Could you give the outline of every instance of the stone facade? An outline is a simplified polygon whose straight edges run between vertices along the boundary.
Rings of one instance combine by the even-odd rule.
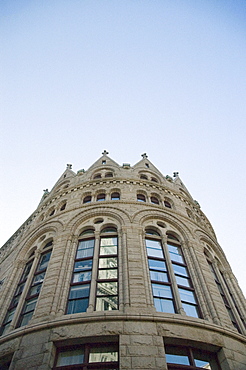
[[[0,369],[22,370],[75,369],[171,369],[180,354],[192,361],[186,369],[239,370],[246,369],[246,335],[245,300],[208,219],[201,210],[198,202],[194,201],[176,172],[173,177],[163,176],[144,154],[140,162],[132,166],[128,164],[118,165],[105,152],[87,171],[81,170],[74,174],[69,164],[51,191],[46,190],[36,210],[0,250],[0,322],[1,326],[0,347]],[[90,355],[81,366],[58,359],[64,348],[69,352],[80,348]],[[117,255],[108,248],[109,260],[118,262],[105,268],[106,257],[101,255],[102,240],[111,241],[117,239]],[[78,240],[84,249],[93,244],[94,252],[93,257],[79,257]],[[108,345],[111,349],[111,358],[93,357],[94,349],[99,352]],[[153,244],[156,252],[149,252],[147,239],[151,249]],[[99,269],[103,278],[97,275]]]

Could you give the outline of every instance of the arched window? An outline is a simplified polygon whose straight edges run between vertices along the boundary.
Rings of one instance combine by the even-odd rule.
[[[96,174],[95,174],[93,178],[94,179],[98,179],[102,177],[100,173]]]
[[[97,195],[97,201],[105,201],[106,197],[106,194],[105,193],[101,193]]]
[[[196,297],[192,283],[184,257],[182,251],[180,244],[176,236],[170,233],[166,235],[168,237],[167,241],[167,245],[172,267],[175,277],[179,293],[182,306],[185,312],[188,316],[201,317],[200,311],[198,305]]]
[[[151,203],[155,204],[159,204],[159,201],[157,197],[152,196],[151,199]]]
[[[147,251],[149,268],[154,302],[157,311],[164,312],[175,313],[176,311],[172,288],[170,279],[167,267],[166,260],[163,250],[160,235],[155,231],[151,229],[146,229],[146,237],[145,239]]]
[[[83,203],[87,203],[91,202],[92,197],[90,196],[92,195],[89,195],[85,197],[84,196]]]
[[[148,180],[148,179],[147,175],[141,174],[140,177],[140,179]]]
[[[89,304],[89,300],[95,304],[94,310],[99,311],[114,310],[118,309],[118,246],[117,229],[112,226],[104,228],[101,232],[98,242],[99,244],[99,250],[95,256],[94,248],[96,241],[93,229],[86,229],[80,236],[75,261],[73,274],[68,301],[66,314],[71,314],[81,312],[86,312]],[[92,286],[91,284],[92,276],[97,276]],[[96,262],[92,263],[94,259]]]
[[[142,202],[146,202],[146,198],[145,195],[141,194],[137,194],[137,201]]]
[[[34,259],[34,254],[32,253],[27,262],[23,272],[20,280],[17,286],[17,288],[15,292],[4,320],[2,326],[0,330],[0,335],[4,334],[8,331],[15,313],[18,304],[24,288],[26,283],[27,278],[30,272]]]
[[[151,180],[152,182],[156,182],[157,184],[158,180],[156,178],[152,177]]]
[[[95,243],[94,230],[92,229],[87,229],[80,235],[79,240],[78,246],[76,254],[75,259],[73,274],[68,300],[67,310],[66,314],[71,314],[81,312],[86,312],[89,303],[89,299],[91,279],[93,261],[94,247]]]
[[[222,299],[228,314],[233,326],[236,328],[239,333],[242,333],[241,329],[235,316],[235,310],[236,310],[244,325],[244,321],[242,318],[243,315],[241,315],[240,311],[236,304],[235,305],[234,299],[229,289],[228,288],[226,281],[221,271],[217,268],[216,269],[210,261],[208,261],[209,266],[217,287]],[[230,297],[232,302],[230,304]]]
[[[113,192],[111,195],[111,200],[120,200],[120,193],[118,192]]]
[[[60,211],[65,210],[66,206],[66,203],[65,203],[61,206]]]
[[[28,324],[33,315],[37,302],[44,280],[49,261],[51,256],[52,250],[52,240],[45,245],[44,250],[39,259],[39,261],[32,280],[29,290],[26,297],[25,302],[20,315],[17,325],[17,328]]]
[[[105,177],[110,178],[108,177],[113,177],[113,173],[111,172],[107,172],[105,175]]]
[[[163,245],[159,234],[151,229],[147,229],[145,238],[147,251],[150,275],[154,302],[157,311],[164,312],[173,313],[177,312],[177,309],[181,304],[187,316],[200,317],[200,310],[199,310],[195,294],[184,258],[182,253],[180,244],[177,238],[173,234],[168,234],[167,245]],[[175,285],[175,290],[179,292],[179,302],[175,302],[173,291]],[[172,277],[172,276],[175,276],[175,282]]]
[[[165,207],[170,208],[172,208],[170,202],[166,200],[164,200],[164,203]]]

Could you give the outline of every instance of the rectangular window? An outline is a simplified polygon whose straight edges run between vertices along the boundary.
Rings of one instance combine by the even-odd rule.
[[[166,361],[168,366],[168,370],[174,369],[179,370],[183,370],[187,369],[196,370],[202,369],[213,370],[220,370],[220,367],[218,363],[216,354],[198,349],[189,347],[181,346],[166,345],[165,348],[166,355],[165,353]]]
[[[86,370],[88,369],[115,370],[119,369],[119,350],[117,342],[110,342],[108,343],[92,343],[79,345],[69,346],[57,349],[57,353],[55,363],[54,370],[81,369]]]

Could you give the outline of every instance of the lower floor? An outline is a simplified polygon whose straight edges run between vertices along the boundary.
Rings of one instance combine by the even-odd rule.
[[[27,329],[21,327],[10,334],[0,338],[0,369],[21,370],[59,370],[80,369],[87,370],[106,369],[117,370],[136,369],[145,370],[149,369],[164,370],[197,370],[201,369],[220,370],[246,370],[246,338],[232,331],[227,331],[204,322],[175,320],[171,318],[163,320],[144,318],[139,315],[136,317],[96,317],[88,319],[68,318],[44,325],[36,325]]]

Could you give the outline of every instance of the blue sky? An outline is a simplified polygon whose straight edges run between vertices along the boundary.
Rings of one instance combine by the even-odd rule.
[[[246,109],[246,2],[237,0],[171,0],[100,0],[19,1],[2,0],[0,6],[0,38],[1,56],[0,63],[1,181],[1,245],[8,239],[36,208],[42,195],[43,189],[52,187],[65,168],[67,163],[72,163],[75,171],[89,167],[107,148],[111,157],[120,164],[124,162],[137,163],[142,153],[147,152],[151,161],[166,175],[178,170],[182,179],[213,225],[219,241],[241,286],[246,294],[245,243],[245,219],[246,199],[244,190],[246,177],[245,165]]]

